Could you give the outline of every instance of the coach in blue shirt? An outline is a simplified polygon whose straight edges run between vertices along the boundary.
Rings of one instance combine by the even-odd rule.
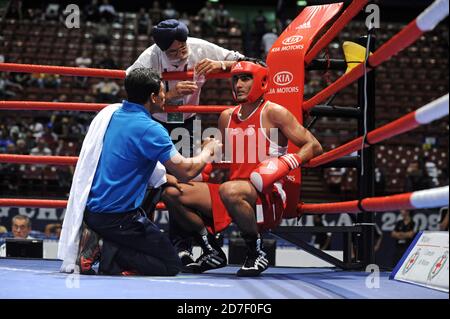
[[[184,158],[176,150],[166,129],[160,124],[152,119],[152,113],[164,112],[165,91],[159,75],[147,68],[139,68],[130,72],[125,79],[125,87],[128,98],[112,117],[104,137],[102,151],[88,198],[84,221],[88,226],[103,238],[104,244],[102,251],[106,251],[100,262],[100,271],[105,274],[118,274],[131,271],[141,275],[174,275],[178,273],[181,266],[179,258],[169,240],[146,216],[141,207],[149,180],[158,161],[162,163],[176,177],[181,180],[188,180],[198,175],[203,169],[206,163],[211,160],[215,149],[220,146],[218,141],[212,140],[206,143],[200,155],[194,158]]]

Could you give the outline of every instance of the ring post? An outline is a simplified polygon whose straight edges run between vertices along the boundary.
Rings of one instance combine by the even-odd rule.
[[[367,133],[375,129],[375,70],[371,70],[367,74],[366,81],[367,79],[366,88],[364,86],[364,76],[358,80],[358,105],[361,111],[361,115],[358,120],[358,136],[364,136],[364,113],[366,113],[366,117]],[[375,162],[374,147],[362,148],[358,153],[362,162],[358,169],[358,198],[361,199],[374,196],[374,190],[375,182],[374,178]],[[357,261],[361,262],[363,267],[375,263],[374,244],[374,227],[363,227],[361,235],[357,242]],[[374,222],[374,213],[364,212],[357,215],[357,223],[364,225],[372,225]],[[375,39],[372,33],[370,37],[365,36],[360,38],[359,43],[367,48],[367,42],[370,38],[369,50],[374,52],[375,44]],[[365,91],[366,89],[367,101],[365,101]]]

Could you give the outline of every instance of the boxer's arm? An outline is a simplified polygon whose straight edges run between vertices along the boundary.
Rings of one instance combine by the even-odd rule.
[[[297,153],[300,157],[302,163],[306,163],[313,158],[322,154],[323,152],[321,144],[318,141],[308,130],[301,125],[290,111],[283,107],[275,104],[271,104],[267,112],[268,117],[270,121],[276,128],[280,129],[283,134],[287,139],[300,148],[300,149]]]
[[[295,169],[312,158],[322,153],[322,148],[320,144],[310,132],[304,128],[288,110],[279,105],[271,104],[268,108],[267,115],[268,119],[272,126],[280,130],[286,138],[300,148],[299,152],[292,154],[286,154],[278,158],[271,158],[264,161],[257,166],[250,175],[250,179],[252,183],[259,192],[265,192],[270,191],[274,183],[287,175],[290,171]]]

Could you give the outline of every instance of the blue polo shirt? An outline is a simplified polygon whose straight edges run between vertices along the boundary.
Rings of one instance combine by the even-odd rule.
[[[138,208],[142,203],[149,180],[158,161],[163,163],[173,157],[177,152],[167,131],[162,125],[152,119],[150,114],[143,105],[136,104],[124,101],[122,107],[115,112],[112,117],[104,137],[102,152],[99,161],[91,188],[86,207],[92,212],[125,212]]]

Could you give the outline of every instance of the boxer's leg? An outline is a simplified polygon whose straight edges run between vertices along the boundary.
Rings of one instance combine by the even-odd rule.
[[[236,181],[230,181],[222,184],[219,190],[220,196],[227,209],[228,212],[242,233],[249,236],[256,236],[258,232],[254,208],[255,206],[258,194],[256,190],[249,181],[238,180]]]
[[[174,187],[167,187],[163,194],[163,199],[171,214],[170,218],[172,219],[186,231],[192,233],[197,237],[204,253],[194,262],[188,262],[186,255],[182,252],[179,254],[180,258],[185,258],[182,261],[185,267],[184,271],[199,273],[208,270],[226,266],[226,256],[216,241],[213,235],[209,234],[206,229],[205,224],[214,224],[212,208],[212,203],[210,191],[207,183],[194,183],[182,184],[182,192],[178,189]]]
[[[177,223],[173,217],[169,217],[169,237],[176,250],[180,256],[184,264],[188,263],[193,262],[192,252],[193,244],[193,235],[185,230],[178,222]],[[156,119],[156,121],[163,125],[167,129],[170,134],[173,130],[178,129],[181,127],[185,129],[189,132],[190,140],[188,151],[186,154],[187,149],[178,149],[186,157],[194,157],[193,146],[193,125],[194,117],[185,121],[184,123],[171,123],[161,122]],[[169,216],[174,216],[177,212],[173,212],[171,207],[168,207],[169,212]],[[175,144],[178,141],[174,141]]]
[[[269,263],[263,250],[263,242],[258,230],[255,212],[256,203],[259,195],[253,185],[248,181],[230,181],[221,185],[219,191],[221,198],[233,220],[241,231],[247,247],[247,255],[244,264],[238,272],[237,276],[257,276],[262,272],[267,269]]]

